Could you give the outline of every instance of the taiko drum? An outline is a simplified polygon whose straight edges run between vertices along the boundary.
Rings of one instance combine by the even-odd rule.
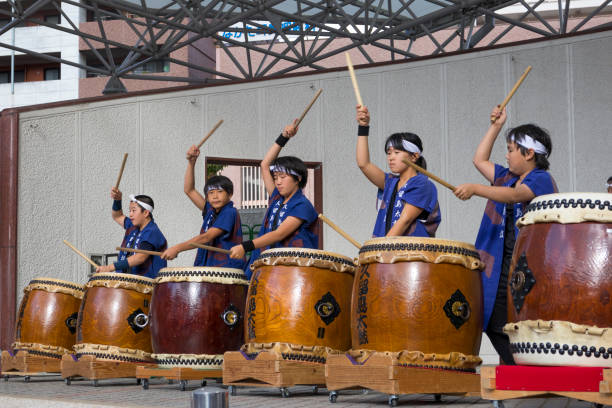
[[[25,350],[43,356],[59,358],[66,353],[71,353],[76,340],[76,332],[78,311],[84,292],[84,286],[71,282],[51,278],[42,277],[32,280],[24,289],[24,295],[21,302],[16,327],[15,342],[12,347],[16,350]]]
[[[160,270],[153,293],[150,314],[150,326],[152,338],[153,357],[160,366],[167,367],[181,366],[195,368],[221,368],[223,352],[237,350],[243,345],[244,332],[243,320],[248,282],[243,270],[217,267],[199,267],[181,268],[173,267]]]

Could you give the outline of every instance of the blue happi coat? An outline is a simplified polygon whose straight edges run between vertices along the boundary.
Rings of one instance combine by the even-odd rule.
[[[144,249],[162,252],[167,248],[167,243],[163,234],[153,220],[152,220],[141,230],[131,222],[131,220],[126,216],[124,220],[125,235],[122,243],[122,247],[138,249]],[[144,263],[137,265],[126,270],[121,270],[116,272],[130,273],[147,277],[152,279],[156,278],[159,270],[167,266],[167,261],[162,259],[158,256],[149,255]],[[119,251],[118,261],[126,260],[135,253],[127,253],[124,251]]]

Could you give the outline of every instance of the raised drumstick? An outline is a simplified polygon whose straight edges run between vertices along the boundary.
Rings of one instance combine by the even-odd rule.
[[[156,256],[161,256],[162,252],[146,250],[130,248],[120,247],[116,247],[116,250],[127,252],[139,253],[144,254]]]
[[[524,72],[521,76],[517,81],[512,89],[506,97],[500,106],[500,110],[503,110],[510,100],[514,94],[518,89],[532,68],[532,66],[528,66]],[[498,118],[492,115],[491,118],[491,123],[495,123],[496,119]]]
[[[303,112],[301,116],[299,118],[297,122],[296,127],[299,126],[299,125],[315,102],[322,92],[322,89],[319,89],[309,104]]]
[[[128,153],[125,153],[123,159],[120,169],[120,170],[116,183],[115,188],[117,188],[118,189],[124,170],[127,158],[128,158]]]
[[[350,75],[356,98],[359,105],[363,106],[363,102],[360,93],[356,78],[351,60],[350,56],[348,52],[345,52],[347,62],[347,66],[349,70]]]
[[[209,250],[214,252],[218,252],[230,255],[230,251],[228,250],[212,246],[201,244],[193,243],[189,243],[189,245],[199,248]]]
[[[66,240],[63,240],[64,244],[65,244],[69,247],[77,254],[94,267],[96,268],[100,266],[97,264],[92,260],[81,252],[79,250]]]
[[[414,163],[410,161],[403,159],[402,161],[406,164],[412,166],[414,169],[432,179],[442,185],[448,188],[452,191],[454,191],[456,187],[449,183],[438,177]]]
[[[361,246],[358,241],[354,239],[334,223],[322,214],[319,214],[319,218],[346,239],[359,249],[361,248]]]
[[[218,128],[223,122],[223,119],[221,119],[213,128],[200,142],[197,146],[198,150],[206,141]]]

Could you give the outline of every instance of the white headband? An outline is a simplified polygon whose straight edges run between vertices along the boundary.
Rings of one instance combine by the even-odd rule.
[[[607,187],[609,188],[612,187],[612,183],[607,183]]]
[[[411,153],[415,153],[422,154],[422,151],[415,144],[408,141],[404,139],[402,139],[402,146],[404,150]],[[391,141],[386,145],[386,150],[390,147],[396,148],[399,146],[394,145]]]
[[[533,149],[535,153],[548,155],[548,151],[544,145],[530,136],[525,134],[522,141],[516,141],[514,135],[511,136],[511,141],[527,149]]]
[[[227,191],[220,185],[218,184],[215,184],[207,186],[206,190],[206,194],[207,193],[212,190],[220,190]]]
[[[129,196],[130,201],[138,204],[146,210],[147,210],[150,212],[154,211],[153,210],[153,207],[150,205],[141,201],[137,200],[133,194]]]
[[[274,165],[269,168],[271,173],[277,172],[289,174],[299,178],[301,181],[301,176],[295,171],[291,169],[285,168],[287,167],[276,165]]]

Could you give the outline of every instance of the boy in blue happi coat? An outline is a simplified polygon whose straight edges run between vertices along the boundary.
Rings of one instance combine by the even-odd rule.
[[[200,153],[199,149],[194,145],[187,151],[187,158],[188,164],[184,180],[184,192],[198,209],[202,211],[203,223],[201,227],[200,234],[186,241],[170,247],[162,255],[162,259],[174,260],[180,252],[193,249],[192,243],[205,244],[227,250],[236,245],[242,243],[242,233],[240,216],[231,199],[233,192],[233,184],[230,179],[224,176],[213,176],[208,179],[204,187],[204,196],[195,189],[195,165]],[[245,259],[232,259],[226,254],[198,248],[193,266],[212,266],[243,269],[245,263]]]
[[[303,161],[298,158],[290,156],[277,157],[282,148],[297,132],[298,128],[296,119],[292,124],[285,127],[282,133],[266,154],[260,165],[262,177],[269,196],[269,205],[257,238],[253,240],[244,242],[231,248],[231,258],[243,258],[246,251],[252,251],[250,259],[245,269],[245,273],[250,280],[252,272],[250,266],[259,256],[262,251],[271,248],[283,247],[318,248],[318,237],[314,231],[318,215],[311,203],[302,192],[307,182],[307,169]]]
[[[422,154],[423,146],[421,140],[415,133],[395,133],[389,136],[385,143],[385,150],[389,167],[392,173],[386,173],[374,164],[370,162],[368,142],[370,115],[366,106],[357,105],[358,136],[356,156],[357,164],[368,180],[378,187],[378,197],[381,202],[372,237],[399,236],[434,237],[441,220],[441,215],[435,185],[424,175],[416,172],[414,168],[404,163],[403,160],[414,162],[422,168],[426,168],[426,162]]]
[[[467,200],[474,194],[488,199],[475,245],[486,268],[482,276],[484,295],[484,328],[496,350],[505,364],[515,364],[510,350],[508,337],[502,330],[507,321],[507,290],[509,269],[516,237],[518,233],[515,223],[523,214],[524,208],[534,197],[558,192],[555,181],[547,171],[549,167],[548,158],[552,149],[550,137],[545,130],[535,125],[529,124],[510,129],[506,137],[507,149],[506,157],[508,168],[492,163],[489,159],[494,143],[506,120],[506,110],[495,107],[490,117],[497,118],[491,125],[477,148],[473,161],[475,166],[492,185],[466,184],[458,186],[453,193],[462,200]]]
[[[164,251],[167,246],[166,239],[154,221],[152,213],[154,208],[154,203],[151,197],[144,195],[130,195],[129,218],[123,214],[121,201],[122,197],[121,191],[114,187],[111,190],[111,196],[113,200],[112,213],[112,219],[126,230],[121,247],[154,251]],[[117,263],[98,267],[95,272],[113,272],[130,273],[154,279],[160,269],[166,267],[166,261],[157,256],[121,251],[120,250]]]

